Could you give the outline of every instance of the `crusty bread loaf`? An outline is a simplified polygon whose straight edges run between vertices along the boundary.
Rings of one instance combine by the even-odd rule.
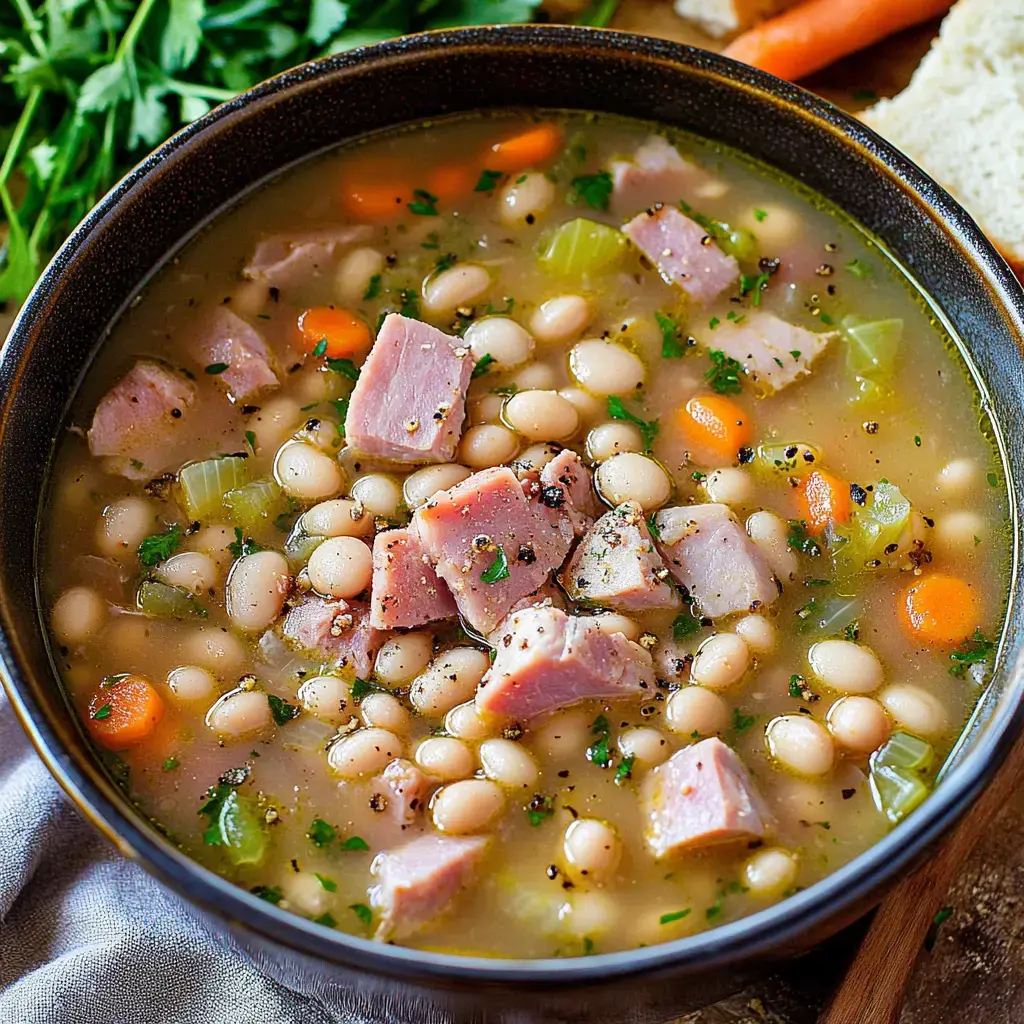
[[[940,35],[916,71],[908,87],[894,99],[882,101],[862,114],[864,121],[906,153],[952,193],[968,209],[1018,273],[1024,272],[1024,0],[960,0],[942,24]]]
[[[714,37],[722,37],[748,28],[755,23],[794,5],[799,0],[675,0],[675,10],[682,17],[698,24],[705,32]]]

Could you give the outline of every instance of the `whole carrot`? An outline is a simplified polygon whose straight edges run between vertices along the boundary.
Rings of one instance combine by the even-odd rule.
[[[840,58],[865,48],[896,32],[945,13],[952,4],[952,0],[808,0],[776,17],[764,22],[736,38],[724,51],[726,55],[785,79],[795,81],[834,62]]]

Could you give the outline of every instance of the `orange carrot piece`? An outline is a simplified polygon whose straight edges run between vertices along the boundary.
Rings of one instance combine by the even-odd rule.
[[[811,532],[820,534],[830,523],[841,524],[849,522],[851,515],[850,483],[822,470],[815,470],[804,479],[801,489],[796,493],[800,519],[804,521]]]
[[[480,169],[466,164],[444,164],[434,169],[427,177],[427,190],[441,200],[454,200],[462,198],[472,192],[479,178]]]
[[[899,31],[944,14],[952,4],[952,0],[809,0],[741,34],[724,51],[725,55],[785,79],[795,81],[831,64],[840,58],[865,48]]]
[[[127,675],[101,688],[90,701],[87,726],[94,739],[112,751],[126,750],[147,740],[153,733],[164,714],[165,706],[162,697],[145,678],[135,675]]]
[[[705,394],[692,397],[679,413],[679,422],[689,443],[703,453],[711,454],[722,459],[735,460],[739,449],[748,443],[751,437],[751,427],[743,409],[728,397],[716,394]]]
[[[952,647],[970,638],[980,625],[981,603],[972,585],[962,578],[941,574],[931,574],[912,581],[906,588],[900,602],[901,619],[910,636],[931,646]]]
[[[341,307],[325,306],[307,309],[299,315],[297,323],[299,345],[304,351],[334,358],[353,357],[369,349],[372,340],[368,326],[351,312]]]
[[[354,220],[372,223],[394,220],[408,213],[407,204],[413,201],[413,187],[404,180],[403,168],[394,163],[377,160],[360,163],[346,168],[342,175],[340,191],[341,208]]]
[[[539,167],[551,160],[562,147],[563,139],[562,130],[555,125],[546,122],[537,124],[526,130],[498,141],[490,146],[484,158],[484,166],[489,170],[510,172]]]

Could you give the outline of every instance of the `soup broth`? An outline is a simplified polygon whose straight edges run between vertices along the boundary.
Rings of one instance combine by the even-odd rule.
[[[135,804],[191,856],[266,900],[334,929],[428,949],[498,957],[574,956],[672,940],[754,912],[815,882],[870,847],[924,800],[987,679],[1007,588],[1006,498],[977,394],[940,322],[879,248],[822,201],[732,151],[663,128],[604,116],[506,114],[444,121],[367,139],[307,162],[244,198],[178,254],[117,323],[85,381],[58,449],[44,525],[42,589],[59,673],[84,723]]]

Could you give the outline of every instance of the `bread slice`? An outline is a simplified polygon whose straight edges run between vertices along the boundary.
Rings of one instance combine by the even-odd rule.
[[[717,38],[738,32],[795,4],[799,0],[675,0],[675,12],[683,18],[697,23],[708,35]]]
[[[884,100],[861,114],[864,121],[917,162],[967,208],[1018,273],[1024,273],[1024,0],[960,0],[943,22],[940,33],[904,91],[891,100]]]

